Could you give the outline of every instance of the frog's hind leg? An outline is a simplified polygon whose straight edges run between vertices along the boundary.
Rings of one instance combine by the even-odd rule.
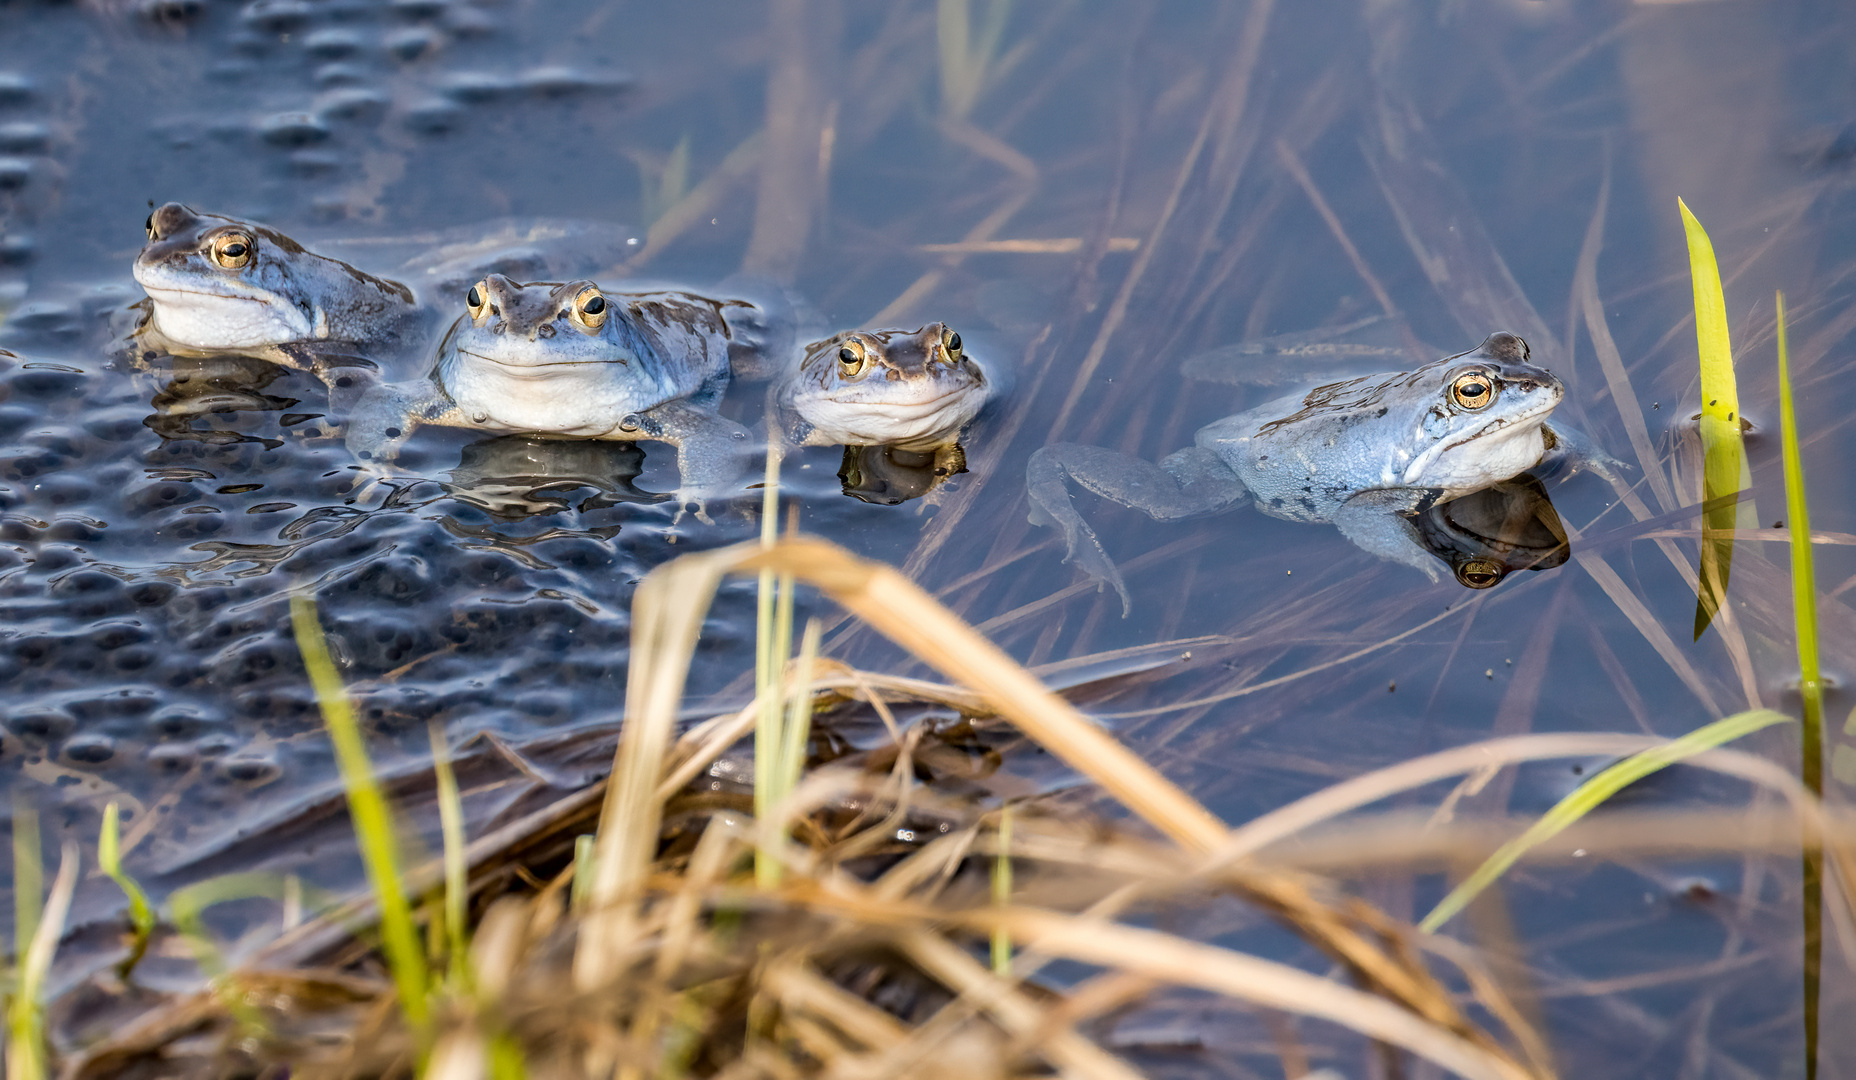
[[[1104,448],[1079,444],[1054,444],[1035,451],[1028,464],[1027,478],[1032,524],[1057,526],[1064,535],[1067,551],[1065,559],[1101,583],[1111,584],[1123,601],[1124,617],[1131,611],[1131,598],[1116,567],[1072,502],[1065,478],[1103,497],[1142,511],[1155,520],[1170,521],[1221,512],[1242,505],[1248,493],[1236,475],[1211,451],[1195,446],[1176,452],[1157,464]]]

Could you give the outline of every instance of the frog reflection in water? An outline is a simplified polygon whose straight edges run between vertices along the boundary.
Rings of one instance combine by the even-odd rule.
[[[347,444],[364,462],[387,463],[419,424],[568,438],[663,441],[677,445],[683,504],[725,492],[740,475],[748,431],[714,412],[730,380],[730,345],[738,344],[737,321],[751,322],[759,310],[745,301],[719,301],[681,292],[607,293],[590,281],[521,284],[494,273],[467,290],[466,311],[444,337],[435,366],[425,380],[374,387],[353,411]]]
[[[552,440],[510,435],[486,439],[465,447],[444,488],[452,497],[475,506],[501,521],[517,521],[529,517],[558,514],[572,509],[582,513],[623,503],[656,503],[669,497],[639,490],[633,483],[643,470],[644,452],[634,444],[594,440]]]
[[[958,440],[995,391],[995,384],[981,364],[970,356],[959,333],[937,321],[912,332],[899,329],[843,332],[807,346],[802,362],[771,389],[785,440],[799,446],[845,445],[846,455],[840,473],[846,495],[891,505],[917,497],[965,469],[965,454]]]
[[[133,275],[149,296],[149,318],[138,334],[138,348],[186,357],[231,353],[252,356],[325,375],[332,367],[368,366],[368,358],[400,350],[417,336],[422,317],[411,290],[401,283],[370,275],[339,261],[314,254],[274,229],[228,217],[198,213],[175,202],[151,212],[144,227],[149,240],[134,262]]]
[[[1066,478],[1097,494],[1143,511],[1157,520],[1183,519],[1238,508],[1248,499],[1266,514],[1296,521],[1333,523],[1361,549],[1437,576],[1433,557],[1419,539],[1412,517],[1442,501],[1476,491],[1533,468],[1549,455],[1583,445],[1583,439],[1547,423],[1565,390],[1555,375],[1530,363],[1526,343],[1511,333],[1495,333],[1473,352],[1447,357],[1408,372],[1374,375],[1318,387],[1209,424],[1196,433],[1195,443],[1155,464],[1092,445],[1056,444],[1034,452],[1027,471],[1033,524],[1054,524],[1065,534],[1069,561],[1116,589],[1128,611],[1130,596],[1115,566],[1071,503]]]
[[[1564,564],[1571,553],[1568,536],[1539,478],[1523,475],[1451,500],[1437,503],[1412,518],[1416,542],[1449,566],[1459,584],[1472,589],[1492,588],[1515,570],[1547,570]]]

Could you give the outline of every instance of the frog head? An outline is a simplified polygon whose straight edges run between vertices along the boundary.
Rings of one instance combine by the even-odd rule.
[[[968,354],[960,334],[938,321],[916,330],[847,331],[807,346],[792,397],[792,408],[822,437],[815,441],[854,445],[883,445],[922,450],[952,442],[983,406],[991,388],[985,372]]]
[[[153,327],[180,348],[210,352],[250,350],[301,342],[354,338],[361,325],[412,306],[415,300],[405,286],[368,275],[344,263],[313,254],[287,236],[263,226],[220,215],[198,213],[178,203],[168,203],[152,212],[144,225],[148,240],[134,263],[133,275],[150,296]]]
[[[1417,370],[1409,390],[1407,407],[1419,410],[1403,453],[1402,486],[1467,492],[1513,476],[1537,464],[1547,447],[1543,424],[1565,395],[1564,384],[1550,372],[1531,363],[1528,345],[1515,334],[1500,332],[1491,335],[1474,351],[1436,361]]]
[[[590,281],[521,283],[493,273],[471,287],[465,295],[466,312],[451,329],[442,351],[466,364],[490,363],[507,375],[519,377],[596,376],[600,365],[630,366],[637,360],[640,343],[635,339],[636,329],[598,285]]]

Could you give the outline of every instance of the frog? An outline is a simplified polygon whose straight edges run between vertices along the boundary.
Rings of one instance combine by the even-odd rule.
[[[254,357],[315,373],[326,381],[339,368],[376,369],[377,358],[411,348],[421,336],[423,314],[413,292],[406,284],[370,274],[342,261],[318,255],[275,229],[229,216],[199,212],[172,201],[152,211],[144,225],[147,241],[134,262],[133,275],[148,295],[147,316],[133,341],[137,351],[192,357],[232,354]]]
[[[1436,560],[1423,542],[1412,519],[1437,504],[1486,488],[1550,462],[1606,472],[1613,463],[1584,436],[1549,419],[1566,392],[1560,378],[1533,363],[1527,343],[1516,334],[1498,330],[1473,349],[1401,371],[1368,375],[1320,385],[1211,422],[1197,431],[1193,444],[1155,463],[1100,447],[1060,442],[1035,450],[1026,466],[1031,523],[1059,528],[1071,563],[1121,596],[1124,617],[1133,609],[1130,594],[1113,562],[1071,502],[1068,481],[1163,522],[1233,511],[1251,502],[1265,514],[1292,521],[1331,524],[1362,550],[1438,578]]]
[[[896,329],[842,331],[806,346],[801,361],[770,388],[782,435],[790,446],[884,447],[909,454],[933,454],[933,474],[942,479],[965,471],[965,455],[959,439],[995,393],[997,382],[980,361],[971,356],[960,334],[943,322],[932,322],[912,331]]]
[[[743,344],[739,326],[754,324],[762,312],[750,301],[715,299],[683,291],[610,292],[591,280],[523,283],[491,273],[466,291],[465,310],[445,333],[428,374],[418,380],[379,384],[367,390],[351,414],[346,438],[349,449],[369,467],[387,466],[417,426],[432,425],[553,438],[667,442],[677,446],[680,477],[678,516],[693,501],[698,519],[711,522],[702,505],[705,498],[726,492],[741,474],[749,432],[716,411],[732,376],[731,349]]]

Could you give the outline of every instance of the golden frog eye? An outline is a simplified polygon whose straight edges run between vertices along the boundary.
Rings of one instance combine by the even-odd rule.
[[[1498,584],[1504,575],[1505,569],[1499,562],[1487,559],[1471,559],[1455,568],[1455,575],[1460,584],[1472,589],[1486,589]]]
[[[228,269],[237,269],[248,265],[252,259],[252,239],[241,233],[227,233],[216,237],[211,243],[211,256],[220,267]]]
[[[154,216],[152,212],[145,221],[145,231],[149,240],[153,241],[158,239],[154,224]]]
[[[482,318],[488,309],[488,296],[487,283],[480,282],[469,289],[466,296],[467,308],[473,320]]]
[[[596,330],[604,324],[608,316],[608,303],[597,288],[589,288],[582,291],[575,299],[573,309],[573,319],[587,330]]]
[[[963,345],[960,333],[944,328],[942,335],[942,344],[948,363],[958,363],[963,357],[962,351]]]
[[[1469,372],[1458,377],[1451,386],[1450,393],[1451,400],[1460,407],[1472,411],[1480,410],[1486,407],[1494,400],[1496,391],[1494,384],[1488,376],[1479,372]]]
[[[852,345],[845,345],[838,350],[838,359],[844,374],[853,376],[862,367],[863,359],[860,350]]]

